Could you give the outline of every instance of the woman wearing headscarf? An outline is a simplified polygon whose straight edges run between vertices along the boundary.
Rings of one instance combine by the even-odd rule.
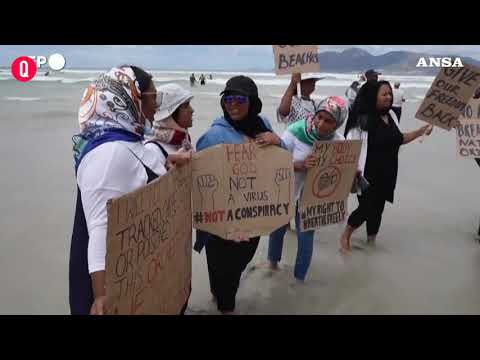
[[[103,74],[85,90],[79,109],[78,115],[81,133],[73,137],[75,166],[77,182],[77,201],[71,245],[69,269],[70,306],[72,314],[86,314],[99,315],[105,313],[105,268],[107,225],[107,211],[106,204],[109,199],[118,197],[137,189],[166,173],[166,157],[158,148],[146,149],[142,142],[148,121],[153,120],[156,104],[156,90],[150,74],[135,66],[119,66]]]
[[[190,103],[193,98],[192,93],[184,89],[180,86],[172,83],[163,85],[157,88],[157,109],[154,116],[153,129],[148,141],[147,146],[153,142],[157,143],[169,154],[175,153],[181,150],[187,151],[192,149],[191,138],[187,130],[192,127],[192,116],[194,111]]]
[[[352,111],[352,118],[347,123],[345,131],[348,139],[362,139],[362,147],[358,167],[358,173],[364,176],[370,185],[362,194],[358,196],[359,206],[348,218],[348,223],[341,237],[340,243],[342,252],[348,252],[351,248],[350,239],[353,231],[367,221],[367,238],[369,243],[374,243],[379,230],[386,201],[393,203],[398,169],[398,154],[400,146],[411,142],[424,134],[429,135],[434,127],[430,125],[425,125],[414,131],[406,133],[400,131],[395,113],[391,110],[393,99],[391,85],[386,81],[366,83],[360,90]]]
[[[348,103],[338,96],[331,96],[316,104],[314,114],[308,118],[300,120],[290,125],[282,136],[282,140],[293,155],[295,176],[294,191],[294,201],[298,202],[303,191],[307,170],[315,165],[315,159],[311,152],[315,141],[323,141],[344,140],[343,136],[337,131],[348,117]],[[314,230],[300,232],[298,205],[297,205],[295,220],[298,246],[294,272],[295,280],[304,281],[312,258],[313,248]],[[278,263],[281,259],[284,238],[288,224],[272,232],[269,237],[268,258],[269,267],[274,270],[278,269]]]
[[[282,146],[280,138],[274,133],[268,119],[259,115],[262,108],[262,103],[258,96],[257,86],[252,79],[244,76],[235,76],[227,81],[225,90],[221,92],[221,105],[223,112],[223,116],[215,120],[209,130],[198,140],[196,148],[200,151],[218,144],[240,144],[254,140],[259,146],[272,145]],[[218,310],[224,314],[233,313],[235,306],[235,298],[239,285],[241,274],[252,259],[257,249],[260,236],[237,241],[227,240],[207,232],[197,231],[197,237],[194,249],[200,253],[205,245],[211,292],[217,303]]]

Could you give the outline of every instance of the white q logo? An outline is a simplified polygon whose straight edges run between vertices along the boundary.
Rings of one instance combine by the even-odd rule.
[[[20,69],[20,77],[24,78],[28,78],[29,77],[29,73],[28,62],[26,61],[21,61],[19,65]]]

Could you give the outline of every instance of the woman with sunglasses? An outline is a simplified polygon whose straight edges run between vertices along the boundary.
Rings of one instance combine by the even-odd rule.
[[[244,76],[236,76],[227,81],[225,90],[221,92],[221,105],[224,115],[216,119],[208,131],[200,137],[196,145],[198,151],[220,144],[240,144],[254,140],[259,146],[272,145],[282,146],[281,139],[274,133],[268,120],[264,117],[259,115],[262,108],[262,103],[258,96],[257,86],[252,79]],[[260,237],[256,237],[239,241],[235,241],[223,239],[218,236],[202,231],[197,231],[197,238],[194,248],[199,253],[205,245],[211,292],[219,310],[222,314],[230,314],[234,312],[236,295],[239,285],[241,274],[252,259],[257,249]]]
[[[282,140],[293,156],[295,176],[294,191],[294,199],[296,203],[301,197],[308,169],[316,165],[315,157],[311,153],[314,142],[323,141],[344,140],[343,136],[337,131],[348,117],[348,103],[340,97],[331,96],[315,104],[315,111],[310,117],[298,121],[290,125],[282,136]],[[313,251],[314,230],[301,232],[300,228],[298,208],[297,204],[295,219],[298,247],[294,271],[294,277],[297,281],[304,282],[310,264]],[[270,233],[268,251],[268,267],[272,270],[278,270],[278,263],[281,259],[284,238],[288,224]]]

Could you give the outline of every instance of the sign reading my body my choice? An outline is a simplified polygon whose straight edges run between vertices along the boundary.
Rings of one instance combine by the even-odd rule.
[[[318,56],[318,45],[273,45],[273,49],[275,62],[275,73],[278,75],[297,73],[319,72],[320,68]]]
[[[480,68],[467,64],[462,68],[452,67],[442,68],[433,83],[426,95],[415,116],[417,118],[424,121],[447,130],[458,125],[458,119],[460,115],[465,109],[469,100],[472,96],[474,92],[480,84]]]

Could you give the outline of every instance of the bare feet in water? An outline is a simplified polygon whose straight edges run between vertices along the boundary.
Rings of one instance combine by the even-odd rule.
[[[351,252],[351,236],[354,230],[354,228],[349,225],[347,225],[340,239],[340,252],[343,254],[347,254],[350,250]]]
[[[339,249],[342,254],[347,254],[351,249],[350,239],[348,237],[346,233],[342,234],[340,241],[340,249]]]
[[[370,245],[375,245],[376,239],[376,235],[372,235],[374,236],[367,236],[367,244]]]
[[[258,264],[258,268],[272,270],[272,271],[276,271],[280,270],[280,267],[279,267],[277,262],[267,261],[263,263],[259,265]]]

